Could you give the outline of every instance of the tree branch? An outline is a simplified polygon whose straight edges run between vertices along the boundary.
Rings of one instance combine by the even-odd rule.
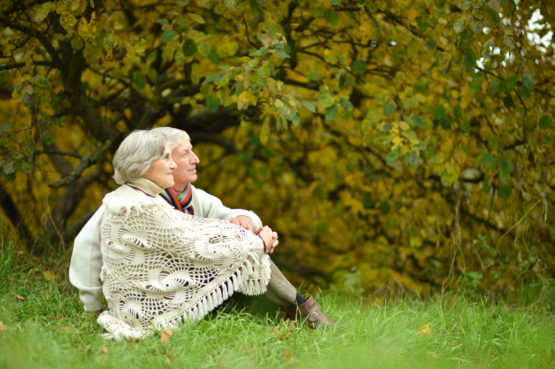
[[[26,224],[24,220],[15,203],[8,192],[0,182],[0,204],[5,214],[10,221],[14,228],[17,230],[19,237],[23,242],[28,250],[32,249],[36,241]]]

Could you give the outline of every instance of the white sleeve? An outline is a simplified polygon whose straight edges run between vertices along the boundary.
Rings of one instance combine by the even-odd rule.
[[[102,257],[100,247],[100,225],[105,209],[103,204],[93,215],[78,234],[74,241],[74,246],[69,271],[69,279],[71,284],[79,290],[79,295],[86,311],[96,311],[102,309],[102,283],[100,279],[100,274],[102,266]]]
[[[261,219],[252,211],[241,209],[232,209],[225,206],[220,199],[204,191],[193,186],[193,198],[192,202],[195,210],[195,215],[207,218],[216,218],[228,221],[240,215],[248,216],[251,219],[254,229],[261,227],[262,223]]]

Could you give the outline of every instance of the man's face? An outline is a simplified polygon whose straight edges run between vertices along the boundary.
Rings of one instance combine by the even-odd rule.
[[[192,150],[192,144],[188,141],[184,141],[172,151],[172,158],[177,166],[173,171],[174,181],[175,183],[173,188],[178,192],[183,191],[188,184],[197,181],[196,166],[199,162],[199,159]]]

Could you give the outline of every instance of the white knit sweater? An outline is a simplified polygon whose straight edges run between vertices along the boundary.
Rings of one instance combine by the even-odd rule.
[[[85,225],[74,240],[73,251],[69,271],[69,277],[71,284],[79,290],[79,295],[86,311],[94,311],[101,310],[103,305],[102,298],[102,283],[100,279],[100,274],[102,266],[102,258],[100,250],[100,224],[106,208],[102,204]],[[240,215],[249,216],[255,229],[263,225],[261,220],[254,212],[242,209],[232,209],[223,205],[220,199],[204,191],[193,186],[193,198],[192,203],[195,210],[195,216],[202,217],[223,219],[228,221]]]
[[[236,291],[251,295],[263,294],[270,279],[270,258],[265,254],[261,238],[237,225],[222,220],[193,216],[177,211],[158,195],[163,190],[148,180],[142,179],[131,184],[139,189],[124,185],[105,196],[103,201],[104,211],[100,224],[101,249],[103,262],[101,277],[103,284],[103,292],[109,308],[99,316],[98,321],[107,331],[106,338],[140,338],[150,335],[156,330],[175,326],[184,320],[196,321],[220,304]]]

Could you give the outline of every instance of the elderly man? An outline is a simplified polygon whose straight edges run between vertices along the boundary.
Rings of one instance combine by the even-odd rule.
[[[219,199],[192,185],[197,179],[196,166],[200,161],[194,152],[188,134],[181,130],[169,127],[162,127],[151,130],[167,137],[169,147],[172,152],[172,158],[178,167],[173,171],[175,187],[166,189],[163,197],[177,210],[201,217],[217,218],[230,221],[256,233],[260,232],[262,222],[254,212],[240,209],[231,209],[223,205]],[[74,241],[74,247],[69,272],[70,283],[78,289],[80,297],[86,311],[102,311],[102,283],[100,279],[100,273],[102,266],[102,259],[100,251],[100,221],[104,212],[102,205],[83,228]],[[316,304],[313,297],[303,298],[281,272],[272,261],[271,266],[271,278],[266,295],[272,301],[285,308],[286,312],[286,318],[306,320],[307,324],[313,328],[330,326],[336,323],[327,317]],[[277,234],[274,235],[274,248],[278,243]]]

